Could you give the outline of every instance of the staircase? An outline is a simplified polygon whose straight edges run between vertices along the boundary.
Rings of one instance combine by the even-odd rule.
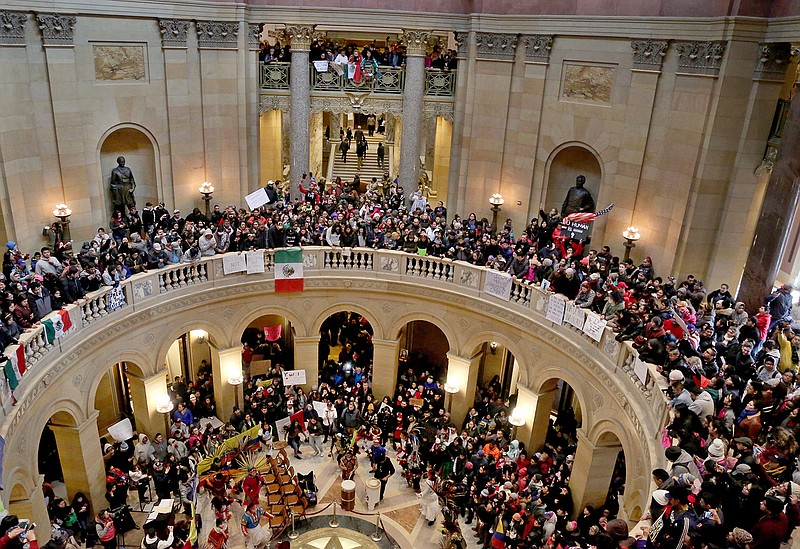
[[[366,185],[374,176],[379,180],[383,177],[384,170],[378,167],[377,158],[377,151],[378,145],[385,137],[376,133],[373,137],[365,136],[369,146],[361,169],[358,169],[358,159],[356,153],[355,138],[351,142],[351,147],[347,155],[347,164],[342,161],[338,142],[333,143],[331,153],[332,167],[329,171],[329,180],[332,181],[339,177],[346,182],[351,181],[356,174],[360,175],[362,185]],[[384,142],[385,156],[384,164],[385,170],[390,170],[391,147]]]

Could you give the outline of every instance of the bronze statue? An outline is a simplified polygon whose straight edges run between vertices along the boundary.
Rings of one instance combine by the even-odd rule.
[[[579,175],[576,179],[576,185],[570,188],[563,203],[561,212],[562,218],[570,214],[578,212],[594,212],[595,208],[595,202],[589,190],[584,188],[585,180],[585,176]]]
[[[125,165],[125,159],[122,155],[117,158],[118,166],[112,170],[110,180],[110,187],[114,211],[120,211],[126,216],[130,207],[135,207],[134,191],[136,186],[133,174],[131,169]]]

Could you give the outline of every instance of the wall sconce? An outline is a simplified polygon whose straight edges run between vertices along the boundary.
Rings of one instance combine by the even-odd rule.
[[[638,227],[632,225],[627,228],[623,231],[622,235],[625,240],[624,246],[626,249],[623,260],[628,260],[630,257],[631,249],[635,246],[635,242],[641,238]]]
[[[65,203],[56,204],[53,214],[61,222],[52,224],[49,229],[52,230],[55,242],[66,241],[70,240],[69,222],[70,223],[69,217],[72,215],[72,210]]]
[[[490,351],[492,355],[495,355],[497,351],[498,345],[498,343],[494,341],[492,341],[489,345]]]
[[[206,331],[202,330],[191,330],[190,335],[195,337],[199,343],[204,343],[208,337],[208,333]]]
[[[452,405],[453,395],[459,392],[460,389],[458,385],[447,383],[445,383],[444,388],[445,391],[449,396],[450,394],[447,406],[447,412],[450,413]]]
[[[157,403],[156,408],[156,412],[164,414],[169,414],[173,410],[174,406],[168,394],[166,394],[161,397]]]
[[[215,190],[213,185],[206,181],[201,184],[199,188],[200,193],[203,195],[202,198],[205,203],[205,212],[206,216],[210,216],[210,206],[211,196]]]
[[[517,406],[513,411],[511,415],[508,419],[513,428],[512,433],[512,440],[516,438],[516,433],[517,429],[525,424],[526,420],[522,412]]]
[[[489,198],[489,202],[491,206],[492,216],[491,231],[494,232],[497,226],[497,218],[502,206],[505,202],[503,196],[499,193],[495,193]]]

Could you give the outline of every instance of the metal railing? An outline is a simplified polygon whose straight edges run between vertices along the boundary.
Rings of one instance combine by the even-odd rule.
[[[456,71],[436,69],[426,69],[425,76],[425,96],[448,97],[452,97],[455,93]]]
[[[260,85],[261,89],[288,89],[290,84],[290,63],[286,62],[273,62],[265,64],[260,64]]]

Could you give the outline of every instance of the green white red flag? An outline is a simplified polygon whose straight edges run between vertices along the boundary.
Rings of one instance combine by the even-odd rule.
[[[275,292],[301,292],[304,288],[304,280],[302,250],[299,248],[289,248],[276,251],[275,256]]]

